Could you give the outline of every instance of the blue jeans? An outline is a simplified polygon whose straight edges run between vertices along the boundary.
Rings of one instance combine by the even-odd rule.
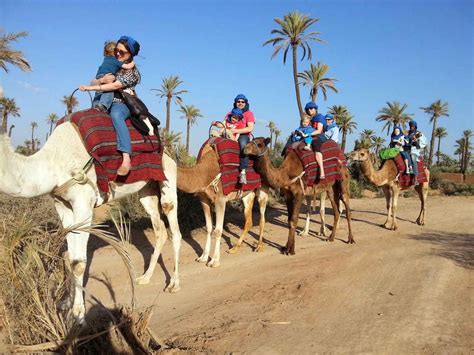
[[[113,100],[114,96],[114,92],[112,91],[110,92],[96,92],[93,101],[92,106],[94,107],[100,104],[107,108],[108,112],[109,111],[112,105]]]
[[[418,169],[417,158],[418,158],[416,154],[411,154],[411,158],[413,171],[413,175],[416,177],[418,174]]]
[[[239,142],[240,150],[240,164],[239,169],[242,170],[247,168],[249,163],[249,158],[247,155],[243,154],[243,151],[245,147],[250,141],[249,135],[247,134],[240,134],[238,141]]]
[[[125,121],[129,116],[130,112],[127,106],[123,103],[118,103],[116,102],[111,105],[110,113],[115,131],[117,136],[117,150],[126,153],[130,154],[132,153],[130,133],[126,124]]]

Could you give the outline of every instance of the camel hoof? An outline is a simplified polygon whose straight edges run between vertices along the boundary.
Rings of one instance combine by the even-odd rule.
[[[201,263],[207,263],[208,259],[208,256],[203,255],[199,257],[194,260]]]
[[[395,231],[398,230],[398,226],[395,225],[391,227],[391,230]]]
[[[303,230],[303,231],[300,232],[299,231],[298,236],[304,237],[308,237],[309,235],[308,231]]]
[[[325,239],[325,241],[330,242],[334,242],[334,237],[329,237]]]
[[[239,252],[240,248],[240,246],[238,245],[236,245],[234,246],[228,250],[227,249],[227,253],[231,254],[235,254]]]
[[[212,259],[206,264],[208,267],[215,268],[220,266],[220,262],[217,260]]]
[[[173,284],[172,286],[170,283],[170,285],[166,287],[164,291],[168,293],[176,293],[180,291],[181,290],[179,284],[178,286]]]
[[[136,283],[136,284],[141,285],[148,284],[150,281],[150,277],[146,275],[143,275],[135,279]]]
[[[293,250],[288,250],[288,248],[287,247],[283,247],[281,250],[282,254],[289,256],[290,255],[295,255],[295,251]]]
[[[347,243],[350,244],[356,244],[356,243],[353,237],[351,236],[349,236]]]
[[[256,245],[255,246],[254,252],[263,252],[264,250],[264,246],[260,244]]]

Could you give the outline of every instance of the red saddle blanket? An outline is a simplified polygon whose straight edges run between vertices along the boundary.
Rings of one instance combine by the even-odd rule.
[[[112,122],[111,117],[107,114],[94,109],[83,110],[64,117],[58,121],[58,125],[66,121],[74,123],[77,127],[87,150],[94,159],[98,188],[104,192],[109,192],[109,182],[114,181],[122,183],[131,183],[146,180],[153,180],[162,181],[166,180],[162,167],[162,150],[160,146],[160,141],[156,135],[143,137],[132,125],[130,120],[125,120],[130,133],[132,145],[132,152],[131,161],[132,167],[130,173],[126,176],[117,176],[117,170],[121,164],[122,160],[122,155],[117,151],[116,138],[116,134]]]
[[[198,159],[200,158],[204,146],[208,144],[216,148],[217,150],[223,188],[223,193],[227,195],[232,192],[240,190],[246,191],[255,189],[261,186],[261,179],[259,174],[254,171],[252,159],[249,161],[249,165],[246,169],[246,174],[247,184],[242,185],[238,181],[240,157],[240,148],[238,142],[220,137],[212,137],[205,141],[198,154]]]
[[[345,162],[345,157],[338,144],[332,140],[328,140],[321,145],[321,152],[323,156],[323,163],[325,174],[325,182],[330,182],[336,180],[341,180],[342,176],[340,172],[340,164]],[[315,153],[311,150],[307,150],[303,149],[305,146],[304,140],[300,142],[297,142],[290,145],[287,150],[287,154],[291,151],[295,151],[303,166],[306,186],[312,186],[320,182],[319,177],[319,168],[315,158]]]
[[[405,174],[406,167],[402,156],[399,154],[393,159],[397,167],[399,174],[398,178],[400,186],[404,188],[409,186],[414,185],[415,182],[414,175],[409,174]],[[423,159],[421,157],[421,161],[417,161],[418,171],[417,179],[418,183],[428,182],[428,180],[425,172],[425,168]]]

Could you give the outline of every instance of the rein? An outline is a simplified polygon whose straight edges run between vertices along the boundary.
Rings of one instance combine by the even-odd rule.
[[[260,154],[258,146],[253,139],[252,141],[250,141],[251,144],[252,142],[255,146],[257,153],[257,157],[261,157],[268,151],[268,147],[265,147],[265,148]]]
[[[94,188],[93,184],[86,174],[91,167],[94,159],[92,156],[87,162],[83,168],[78,172],[70,179],[61,185],[53,189],[52,194],[58,196],[62,195],[65,192],[71,187],[77,184],[83,185],[87,183],[91,185]]]

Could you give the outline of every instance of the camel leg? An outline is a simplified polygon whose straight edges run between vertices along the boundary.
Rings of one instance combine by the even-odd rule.
[[[325,237],[329,232],[328,228],[326,227],[325,218],[325,207],[326,203],[327,193],[326,191],[322,191],[320,195],[320,209],[321,225],[319,235]]]
[[[392,210],[393,216],[391,229],[393,230],[397,230],[398,228],[397,218],[396,215],[398,204],[398,199],[400,191],[401,190],[397,187],[395,185],[392,189]]]
[[[254,203],[255,193],[253,190],[252,192],[243,197],[242,201],[244,205],[244,212],[245,222],[243,230],[237,242],[232,248],[228,250],[228,253],[236,253],[240,250],[241,245],[248,233],[248,231],[253,227],[252,212],[253,205]]]
[[[160,214],[158,196],[153,194],[150,188],[147,186],[140,191],[139,192],[139,200],[145,210],[150,216],[154,233],[156,240],[153,253],[147,270],[144,274],[136,279],[137,284],[148,284],[156,266],[160,254],[163,247],[166,242],[167,238],[166,228]]]
[[[79,226],[82,228],[91,226],[92,222],[93,209],[96,199],[95,192],[87,185],[74,185],[67,193],[65,198],[67,202],[56,199],[55,204],[56,209],[62,219],[63,226],[67,228],[73,225]],[[75,283],[74,292],[74,299],[72,307],[72,314],[79,323],[83,323],[85,315],[85,308],[83,292],[83,282],[87,261],[87,245],[89,237],[89,233],[84,231],[75,231],[67,234],[67,241],[69,260]]]
[[[289,233],[286,248],[283,249],[283,253],[287,255],[295,255],[295,235],[298,222],[299,214],[303,198],[303,193],[297,193],[293,194],[287,191],[286,195],[287,205],[289,220]]]
[[[421,207],[419,215],[416,221],[417,224],[422,226],[425,225],[424,216],[425,218],[425,207],[428,195],[429,183],[423,183],[416,186],[415,185],[415,190],[416,190],[420,199],[421,205]]]
[[[335,198],[334,193],[332,188],[330,188],[327,192],[327,196],[329,199],[331,203],[332,208],[334,212],[334,219],[333,228],[331,232],[331,235],[325,240],[332,242],[333,242],[336,234],[337,229],[336,226],[337,226],[339,222],[340,214],[338,206],[335,200]]]
[[[259,205],[260,218],[259,227],[259,241],[255,249],[256,252],[263,252],[263,236],[265,224],[266,223],[265,218],[265,214],[266,208],[268,201],[268,191],[261,189],[260,188],[257,192],[257,197]]]
[[[343,188],[341,196],[340,204],[342,203],[345,207],[347,223],[348,223],[348,229],[349,231],[347,244],[354,244],[356,243],[353,237],[351,225],[351,216],[350,199],[348,194]]]
[[[211,259],[207,264],[207,266],[212,267],[218,267],[220,264],[220,245],[223,228],[226,204],[226,197],[217,198],[215,205],[216,221],[216,226],[213,233],[214,234],[215,242],[214,253]]]
[[[382,226],[390,230],[389,225],[392,218],[392,198],[391,191],[390,187],[386,186],[383,186],[382,188],[386,200],[387,216],[386,220]]]
[[[202,198],[200,200],[202,208],[204,213],[206,224],[206,233],[207,231],[206,242],[205,247],[201,256],[196,259],[196,261],[203,263],[207,263],[209,258],[210,251],[211,245],[212,223],[212,216],[211,205],[210,201],[209,201]]]
[[[305,195],[306,203],[306,220],[304,229],[300,232],[298,234],[299,236],[306,237],[309,235],[310,224],[310,220],[312,211],[312,201],[314,196],[312,195],[307,195],[306,197]]]

